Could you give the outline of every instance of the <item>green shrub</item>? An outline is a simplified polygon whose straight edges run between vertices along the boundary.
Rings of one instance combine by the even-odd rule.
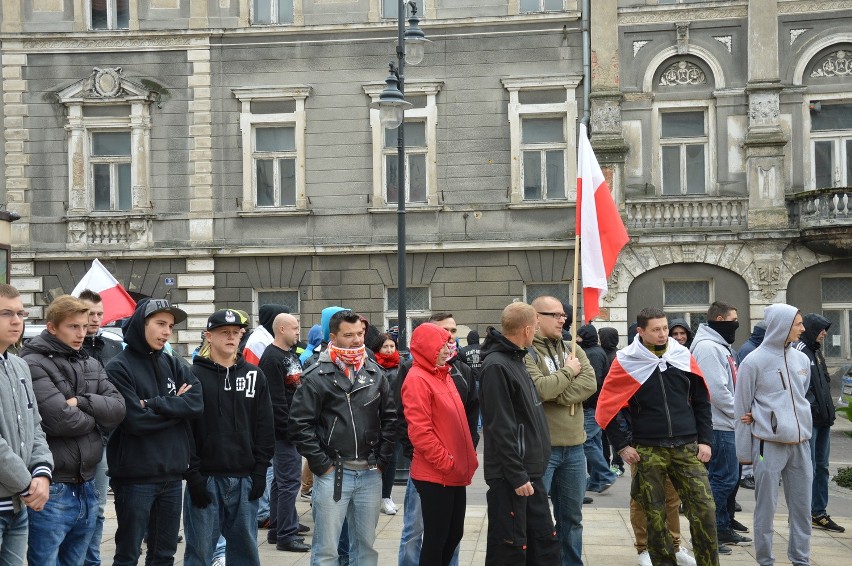
[[[839,468],[837,473],[833,479],[839,486],[847,488],[852,489],[852,467]]]

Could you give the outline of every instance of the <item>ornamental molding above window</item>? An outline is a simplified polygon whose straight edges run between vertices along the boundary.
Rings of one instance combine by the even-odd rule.
[[[62,90],[58,94],[61,103],[66,104],[93,102],[100,100],[107,102],[142,100],[149,101],[156,101],[158,94],[149,90],[140,84],[130,81],[124,77],[124,73],[122,67],[108,68],[94,67],[91,74],[86,78],[78,81]]]
[[[845,50],[839,50],[827,55],[814,69],[809,76],[812,78],[818,78],[841,77],[852,76],[852,52]]]
[[[660,77],[659,86],[681,86],[688,85],[693,86],[707,83],[706,75],[700,67],[692,62],[681,60],[673,63],[666,68],[662,73]]]

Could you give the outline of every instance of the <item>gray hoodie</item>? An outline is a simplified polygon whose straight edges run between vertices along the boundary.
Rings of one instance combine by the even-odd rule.
[[[734,392],[736,365],[733,352],[730,346],[719,334],[705,323],[701,323],[693,340],[691,351],[699,366],[709,390],[712,409],[713,430],[734,431],[735,427],[734,398]]]
[[[774,304],[765,310],[766,333],[763,342],[743,362],[739,369],[735,400],[737,456],[741,463],[751,463],[753,459],[753,446],[755,439],[788,444],[796,444],[810,440],[812,427],[812,417],[806,392],[810,376],[810,362],[806,355],[785,344],[797,312],[795,307],[784,304]],[[754,420],[752,424],[741,423],[739,417],[750,412]]]

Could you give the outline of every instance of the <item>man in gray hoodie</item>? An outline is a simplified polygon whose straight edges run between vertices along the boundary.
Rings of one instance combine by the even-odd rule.
[[[794,306],[776,303],[765,310],[766,333],[762,344],[747,357],[739,369],[735,400],[735,416],[737,455],[741,463],[753,463],[756,486],[754,520],[755,553],[758,565],[771,566],[775,560],[772,550],[773,524],[780,480],[783,480],[790,530],[787,556],[794,566],[809,564],[811,525],[811,490],[800,487],[811,485],[813,474],[809,441],[812,430],[812,416],[806,392],[810,375],[810,362],[806,355],[789,346],[804,332],[802,316]]]
[[[719,544],[745,545],[751,543],[751,539],[741,535],[732,528],[735,501],[733,496],[739,480],[739,467],[736,454],[735,439],[734,389],[737,372],[736,364],[731,344],[735,341],[736,331],[739,325],[735,305],[716,300],[707,311],[707,322],[700,325],[693,340],[691,351],[703,374],[709,390],[712,410],[714,454],[708,464],[709,479],[716,508],[717,533]],[[720,554],[730,552],[720,547]]]

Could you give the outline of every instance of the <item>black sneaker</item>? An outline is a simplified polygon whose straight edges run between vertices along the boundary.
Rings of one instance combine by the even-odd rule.
[[[589,504],[593,503],[593,498],[586,496],[584,496],[583,500],[583,504]]]
[[[740,512],[742,511],[742,507],[739,503],[735,501],[734,510],[736,512]]]
[[[298,534],[304,534],[310,532],[310,527],[307,526],[303,524],[299,523],[297,531]]]
[[[841,533],[845,533],[845,528],[838,525],[827,514],[823,514],[818,516],[812,516],[812,526],[821,529],[833,532]]]
[[[753,490],[755,489],[755,481],[753,476],[747,476],[741,479],[739,484],[741,488]]]
[[[751,545],[752,539],[748,537],[745,537],[734,531],[718,532],[718,541],[720,545],[733,545],[746,546]]]
[[[311,546],[302,542],[295,540],[292,541],[287,543],[280,543],[276,544],[276,549],[280,551],[291,552],[301,552],[299,553],[310,552]]]
[[[750,529],[735,519],[731,519],[730,524],[731,530],[742,533],[748,533]]]
[[[718,548],[718,554],[721,555],[728,555],[732,553],[732,549],[730,547],[720,544]]]

